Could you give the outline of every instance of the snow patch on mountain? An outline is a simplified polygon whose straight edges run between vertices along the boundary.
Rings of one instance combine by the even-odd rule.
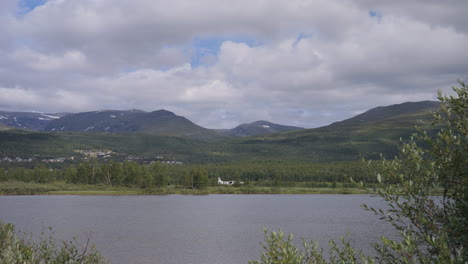
[[[41,114],[41,115],[52,119],[56,119],[60,118],[60,117],[49,115],[42,113]],[[46,120],[48,119],[44,119],[38,118],[42,120]]]
[[[86,131],[92,130],[101,123],[104,121],[100,121],[90,126],[83,131]]]

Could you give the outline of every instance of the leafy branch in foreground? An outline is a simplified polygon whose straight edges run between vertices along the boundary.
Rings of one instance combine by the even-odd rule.
[[[39,241],[35,241],[30,237],[18,234],[12,224],[5,224],[0,221],[0,263],[5,264],[93,264],[103,264],[107,262],[96,249],[94,246],[89,244],[89,237],[84,247],[79,247],[75,238],[73,241],[62,241],[60,247],[55,241],[52,236],[46,237],[43,235]]]
[[[324,257],[323,250],[318,248],[318,243],[308,242],[303,241],[302,250],[297,247],[292,241],[293,239],[293,235],[285,236],[283,232],[269,232],[268,229],[264,229],[265,237],[265,244],[262,244],[264,251],[261,256],[261,261],[250,261],[249,264],[325,264],[329,263],[333,264],[346,263],[359,263],[368,264],[375,263],[371,257],[366,256],[359,251],[356,251],[347,240],[343,237],[340,239],[341,245],[338,245],[335,241],[330,241],[330,247],[328,251],[328,258]]]
[[[402,144],[399,157],[392,160],[383,160],[381,171],[376,175],[380,186],[379,195],[387,202],[389,210],[370,208],[364,205],[365,209],[370,210],[394,226],[400,235],[400,239],[394,240],[383,237],[381,243],[373,245],[377,253],[373,257],[365,256],[352,247],[347,241],[342,239],[342,246],[338,247],[335,242],[331,242],[329,257],[325,257],[315,244],[304,244],[304,250],[299,250],[292,242],[292,237],[285,238],[283,233],[265,232],[266,244],[260,261],[253,261],[252,264],[273,264],[352,263],[428,263],[468,263],[468,257],[468,187],[468,88],[466,83],[460,82],[461,88],[454,87],[457,97],[447,97],[439,95],[439,99],[442,103],[440,110],[434,114],[434,125],[441,130],[433,137],[420,129],[407,143]]]

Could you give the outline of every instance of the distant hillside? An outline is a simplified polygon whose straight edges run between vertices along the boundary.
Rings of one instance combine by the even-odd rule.
[[[202,138],[221,137],[212,131],[199,126],[193,123],[184,117],[178,116],[171,112],[164,110],[160,110],[152,112],[146,112],[139,110],[130,110],[126,111],[112,110],[106,110],[102,111],[97,111],[72,114],[63,117],[52,121],[46,125],[44,131],[68,131],[99,132],[132,133],[130,132],[176,136],[194,136]]]
[[[359,156],[371,158],[378,158],[381,153],[387,156],[392,156],[397,154],[397,148],[400,138],[407,140],[416,131],[415,126],[419,126],[428,130],[432,120],[432,113],[437,110],[439,103],[435,102],[425,101],[423,102],[407,103],[375,108],[352,118],[323,127],[283,133],[266,135],[245,139],[247,143],[260,145],[297,146],[296,150],[294,155],[311,158],[311,155],[318,160],[324,159],[347,160],[354,156],[356,160]]]
[[[6,126],[32,130],[40,131],[44,129],[47,124],[51,121],[59,118],[67,114],[65,113],[55,113],[51,114],[49,113],[27,112],[14,112],[0,111],[0,123]]]
[[[248,124],[242,124],[232,129],[215,130],[227,136],[234,137],[245,137],[259,135],[277,133],[282,132],[299,130],[304,129],[300,127],[288,126],[276,124],[266,121],[258,121]]]
[[[331,124],[330,126],[335,127],[339,126],[341,127],[348,126],[365,125],[370,124],[374,122],[382,121],[389,118],[410,114],[421,112],[428,110],[432,111],[436,109],[440,106],[440,102],[432,101],[423,101],[419,102],[406,102],[401,104],[397,104],[388,106],[377,107],[351,118]]]

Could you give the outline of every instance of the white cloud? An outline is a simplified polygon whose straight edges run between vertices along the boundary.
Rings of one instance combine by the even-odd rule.
[[[8,108],[10,108],[17,105],[24,107],[30,105],[36,105],[39,100],[38,96],[34,93],[34,92],[19,88],[20,87],[10,88],[0,87],[0,106],[4,106]]]
[[[45,4],[22,16],[16,16],[12,0],[0,3],[0,22],[6,26],[0,28],[0,88],[0,107],[19,110],[35,109],[46,111],[78,111],[105,108],[154,110],[164,108],[185,116],[201,125],[209,127],[229,127],[239,123],[265,119],[275,122],[310,127],[326,124],[349,117],[362,110],[377,106],[408,101],[435,99],[437,89],[447,90],[456,80],[468,74],[468,55],[464,46],[468,41],[468,20],[463,12],[466,1],[403,1],[273,0],[269,1],[255,0],[224,1],[220,0],[134,0],[50,0]],[[200,61],[209,61],[209,65],[197,67],[190,66],[193,38],[217,38],[226,40]],[[371,17],[369,11],[376,12],[379,17]]]
[[[0,87],[0,109],[16,111],[20,110],[27,111],[43,110],[59,112],[66,110],[69,111],[79,111],[91,107],[90,100],[92,99],[88,96],[83,94],[59,89],[51,93],[42,94],[30,89],[27,89],[19,87],[10,88]]]
[[[79,51],[74,50],[65,52],[62,56],[52,55],[47,55],[36,52],[29,49],[21,49],[15,51],[12,56],[12,57],[20,63],[28,66],[35,70],[44,71],[76,70],[86,67],[86,56]]]
[[[237,91],[224,82],[219,80],[213,80],[199,86],[187,87],[181,97],[182,102],[200,102],[204,103],[230,101],[229,100],[236,100],[239,96],[238,91]]]

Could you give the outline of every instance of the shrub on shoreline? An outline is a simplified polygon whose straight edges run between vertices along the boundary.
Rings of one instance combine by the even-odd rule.
[[[95,246],[90,244],[89,237],[84,246],[80,245],[77,240],[56,242],[52,235],[47,236],[43,233],[39,240],[37,241],[26,235],[17,232],[13,224],[6,224],[0,221],[0,263],[5,264],[79,264],[103,264],[107,262],[101,254],[96,250]]]

